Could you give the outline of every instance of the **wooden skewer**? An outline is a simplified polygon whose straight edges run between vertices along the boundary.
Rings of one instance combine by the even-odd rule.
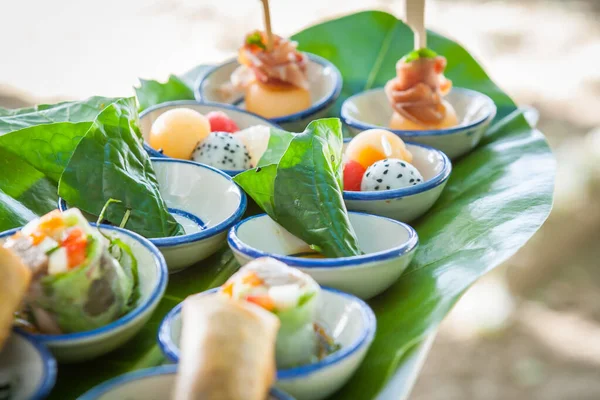
[[[267,51],[271,51],[273,47],[273,37],[271,25],[270,13],[269,4],[269,0],[261,0],[261,1],[263,5],[264,19],[266,30],[267,39],[267,43],[266,45]]]
[[[405,0],[405,7],[406,23],[410,26],[414,33],[414,49],[416,50],[427,47],[425,23],[424,24],[425,4],[425,0]]]

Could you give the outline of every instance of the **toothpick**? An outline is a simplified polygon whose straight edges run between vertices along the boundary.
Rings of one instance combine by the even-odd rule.
[[[269,0],[261,0],[261,1],[263,5],[264,19],[266,30],[267,39],[267,43],[266,45],[267,51],[271,51],[273,47],[273,37],[271,25],[270,13],[269,4]]]
[[[405,7],[406,23],[410,26],[414,33],[414,49],[417,50],[427,47],[426,32],[424,21],[425,7],[425,0],[405,0]]]

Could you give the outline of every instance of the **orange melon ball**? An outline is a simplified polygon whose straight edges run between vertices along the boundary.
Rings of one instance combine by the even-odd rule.
[[[274,118],[295,113],[305,110],[311,106],[311,100],[309,91],[301,88],[285,86],[265,85],[258,82],[254,82],[246,88],[245,104],[245,108],[249,111],[257,114],[265,118]]]
[[[444,101],[444,105],[446,109],[446,114],[443,120],[437,124],[428,124],[430,125],[419,124],[405,118],[397,112],[393,113],[390,123],[390,128],[396,130],[437,130],[449,128],[458,125],[458,119],[452,106],[448,103]]]
[[[151,147],[157,150],[162,149],[164,155],[175,158],[184,159],[190,159],[193,151],[198,143],[203,140],[209,135],[211,130],[209,120],[203,115],[193,110],[186,108],[179,108],[169,110],[160,115],[154,122],[151,128],[149,139],[149,143]]]
[[[348,160],[352,160],[358,162],[365,168],[367,168],[376,162],[388,158],[394,158],[401,159],[408,162],[412,162],[412,155],[407,149],[405,144],[400,137],[389,131],[382,129],[370,129],[360,133],[351,140],[348,145],[345,153]]]

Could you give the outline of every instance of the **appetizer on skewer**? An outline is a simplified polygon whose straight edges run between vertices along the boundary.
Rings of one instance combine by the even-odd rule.
[[[129,311],[137,292],[137,263],[129,247],[121,241],[108,239],[98,229],[91,227],[78,209],[70,209],[62,213],[57,210],[30,222],[6,241],[0,250],[3,274],[9,276],[15,284],[11,290],[2,293],[7,296],[6,304],[11,306],[2,309],[16,312],[22,304],[18,322],[23,326],[35,332],[50,334],[59,334],[85,331],[101,327],[117,319]],[[7,324],[7,315],[2,314],[2,325]]]
[[[319,286],[310,276],[279,261],[271,258],[259,258],[245,265],[224,284],[220,291],[221,295],[234,299],[255,304],[269,311],[278,317],[281,323],[276,344],[276,359],[278,368],[288,368],[312,363],[333,351],[335,347],[329,338],[321,335],[324,331],[315,323],[320,290]]]
[[[432,51],[425,48],[413,51],[400,59],[396,65],[396,76],[386,83],[385,92],[394,111],[390,123],[390,128],[397,130],[434,130],[447,128],[459,124],[454,108],[442,98],[451,90],[452,82],[444,77],[443,73],[446,66],[446,59]]]
[[[266,33],[259,31],[254,31],[246,36],[244,44],[239,51],[238,60],[241,65],[231,76],[231,83],[234,90],[245,92],[245,106],[248,111],[253,112],[266,118],[274,118],[295,113],[310,107],[311,103],[307,73],[308,58],[305,54],[297,50],[297,43],[273,34],[272,43],[272,48],[268,48],[268,38]]]
[[[280,322],[274,315],[255,304],[237,301],[218,295],[197,295],[186,298],[182,311],[183,324],[181,340],[181,355],[173,399],[180,400],[265,400],[275,379],[275,341]]]

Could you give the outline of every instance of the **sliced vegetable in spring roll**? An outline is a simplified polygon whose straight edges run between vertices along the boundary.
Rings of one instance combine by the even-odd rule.
[[[20,258],[10,251],[0,246],[0,350],[2,349],[5,342],[10,334],[14,318],[14,314],[20,307],[28,289],[31,278],[31,272],[23,263]]]
[[[275,379],[275,343],[279,322],[276,317],[256,305],[235,301],[219,295],[195,295],[187,298],[183,304],[182,317],[181,354],[173,399],[178,400],[265,400]]]
[[[281,325],[277,339],[276,351],[277,368],[287,368],[306,364],[316,361],[318,357],[319,344],[314,328],[320,287],[310,276],[279,261],[272,258],[265,257],[254,260],[243,267],[222,286],[220,293],[237,300],[244,300],[258,305],[274,314],[280,319]]]
[[[28,267],[32,276],[32,280],[25,301],[25,312],[36,329],[42,333],[55,334],[85,331],[101,327],[119,318],[128,311],[136,289],[137,273],[137,264],[130,249],[123,242],[105,237],[97,228],[90,226],[78,209],[70,209],[62,213],[56,210],[29,223],[5,242],[3,251],[8,251],[21,259],[22,263]]]

